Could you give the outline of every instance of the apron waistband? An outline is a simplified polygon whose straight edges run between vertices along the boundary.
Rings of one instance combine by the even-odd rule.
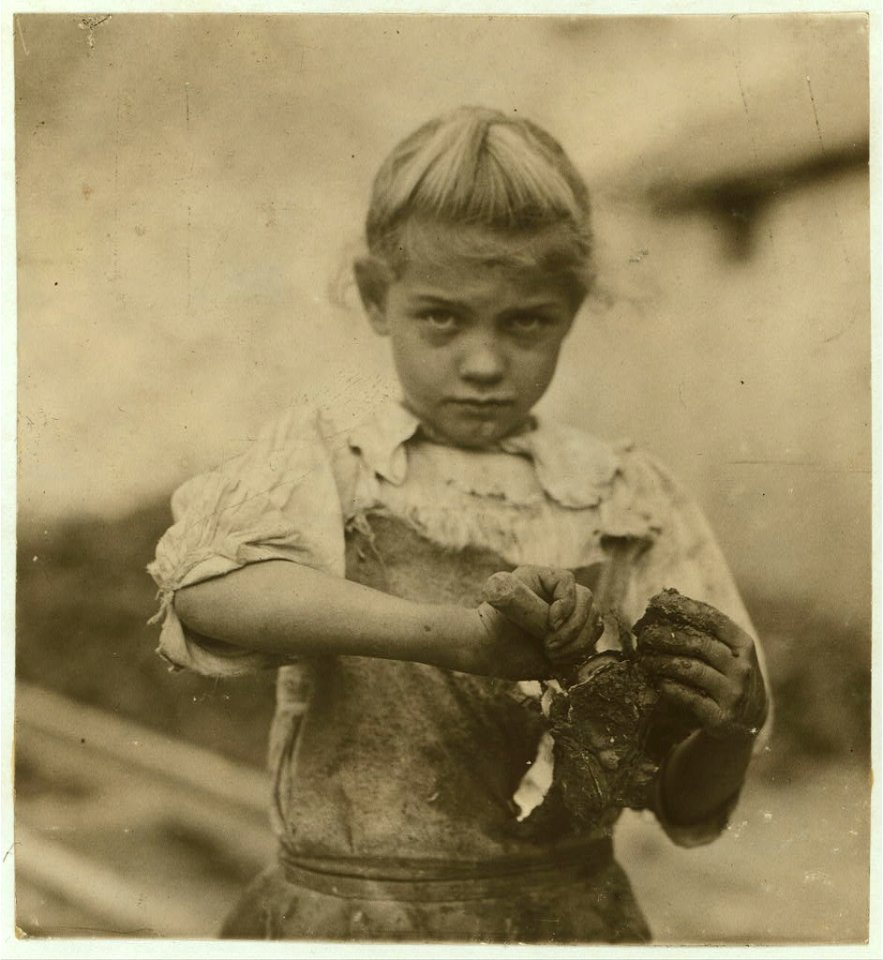
[[[327,858],[303,857],[281,846],[278,859],[288,882],[324,894],[347,899],[413,901],[453,901],[507,897],[526,887],[554,883],[564,884],[591,876],[612,862],[613,848],[611,837],[601,837],[567,849],[551,850],[546,858],[509,858],[476,862],[383,858]]]

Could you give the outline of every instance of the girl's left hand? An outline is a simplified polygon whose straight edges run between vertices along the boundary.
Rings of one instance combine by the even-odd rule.
[[[690,600],[699,628],[681,632],[675,627],[655,633],[652,648],[644,653],[641,662],[656,676],[661,692],[688,709],[708,735],[720,739],[736,736],[754,736],[764,724],[768,708],[766,689],[752,638],[725,615],[710,605]]]

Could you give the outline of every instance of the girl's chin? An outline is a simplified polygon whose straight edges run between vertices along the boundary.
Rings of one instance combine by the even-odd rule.
[[[477,449],[492,445],[511,433],[512,429],[509,425],[490,420],[456,421],[452,423],[442,422],[429,422],[423,420],[423,428],[428,437],[438,443],[454,446]]]

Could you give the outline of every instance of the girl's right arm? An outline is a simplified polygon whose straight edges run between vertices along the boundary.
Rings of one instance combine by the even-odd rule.
[[[414,661],[469,673],[516,679],[536,679],[552,676],[552,666],[543,653],[541,642],[513,624],[487,604],[471,609],[454,605],[423,604],[405,600],[299,564],[281,560],[267,560],[177,590],[173,604],[180,620],[192,631],[223,643],[292,659],[307,655],[350,655]]]

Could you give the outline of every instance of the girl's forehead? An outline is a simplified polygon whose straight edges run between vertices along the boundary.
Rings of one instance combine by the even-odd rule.
[[[411,260],[399,277],[398,284],[407,292],[417,295],[438,295],[450,299],[468,299],[472,296],[498,298],[520,297],[544,295],[552,299],[565,299],[565,290],[558,280],[539,270],[527,270],[510,264],[484,261],[473,258],[453,258],[433,261]]]
[[[398,279],[449,284],[468,284],[479,280],[513,284],[521,288],[540,287],[546,288],[561,286],[560,271],[554,267],[560,259],[564,227],[504,232],[477,225],[454,225],[430,222],[408,223],[401,235],[402,266]]]

